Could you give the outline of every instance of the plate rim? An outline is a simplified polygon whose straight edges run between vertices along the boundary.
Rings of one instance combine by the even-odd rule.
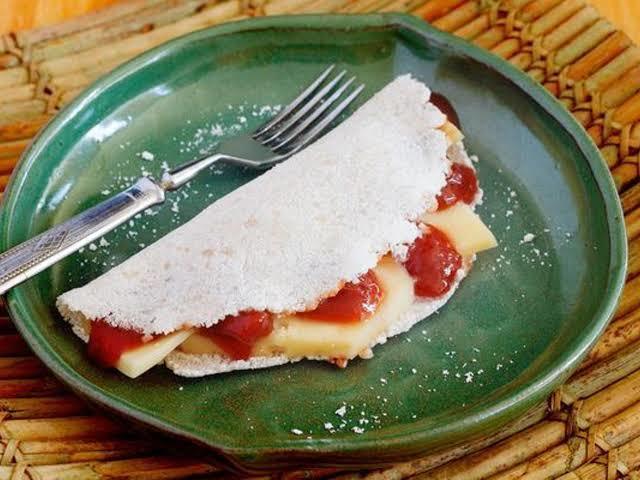
[[[610,245],[608,281],[603,301],[592,318],[593,327],[581,340],[574,351],[559,355],[554,364],[538,375],[516,395],[510,394],[489,408],[451,423],[441,435],[458,436],[470,430],[475,436],[486,427],[515,411],[524,411],[545,398],[566,379],[595,343],[613,315],[624,286],[626,274],[627,244],[622,209],[613,179],[596,146],[583,128],[564,106],[542,86],[505,60],[466,41],[436,29],[420,19],[407,14],[391,13],[375,13],[362,15],[321,14],[263,17],[227,23],[190,33],[162,44],[128,61],[94,83],[50,120],[25,150],[8,183],[0,217],[0,251],[8,248],[12,213],[18,201],[14,192],[22,188],[27,180],[29,170],[45,146],[66,125],[67,119],[84,108],[105,89],[132,73],[196,41],[248,31],[290,28],[308,30],[386,28],[411,31],[426,43],[437,44],[459,56],[470,58],[499,74],[518,88],[564,128],[586,161],[604,205]],[[243,468],[264,464],[274,466],[274,459],[291,458],[297,460],[312,459],[316,464],[337,465],[346,463],[355,464],[347,458],[378,450],[381,446],[400,449],[418,445],[428,446],[429,432],[416,427],[409,433],[391,434],[385,439],[359,437],[356,446],[346,439],[314,444],[312,450],[303,439],[294,439],[281,447],[228,447],[155,417],[110,394],[66,366],[52,349],[42,344],[36,330],[13,309],[15,292],[11,291],[5,297],[8,312],[17,329],[33,351],[57,377],[79,394],[104,408],[166,433],[191,441],[220,453],[235,466]]]

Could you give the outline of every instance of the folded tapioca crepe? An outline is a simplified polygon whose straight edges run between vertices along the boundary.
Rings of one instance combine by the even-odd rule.
[[[200,376],[236,370],[268,367],[304,359],[326,360],[343,367],[354,357],[371,358],[373,347],[408,329],[446,303],[471,267],[477,252],[495,246],[495,239],[473,210],[482,197],[473,166],[462,145],[462,135],[430,101],[430,90],[406,74],[391,82],[335,129],[298,154],[212,204],[199,215],[87,285],[64,293],[58,298],[57,307],[78,336],[89,343],[89,355],[100,363],[134,377],[161,362],[180,376]]]

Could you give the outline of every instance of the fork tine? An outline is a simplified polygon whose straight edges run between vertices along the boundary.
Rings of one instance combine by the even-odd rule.
[[[351,104],[362,91],[365,87],[365,85],[361,84],[340,103],[332,110],[318,123],[310,130],[306,133],[298,137],[297,141],[291,143],[281,148],[275,149],[273,150],[278,154],[290,156],[311,142],[322,133],[325,128]]]
[[[275,116],[267,122],[260,126],[252,135],[255,138],[263,134],[290,114],[294,110],[322,83],[335,67],[335,65],[331,65],[317,78],[297,97]]]
[[[269,136],[267,139],[263,140],[255,138],[264,144],[268,144],[297,124],[299,120],[303,118],[311,109],[321,102],[324,98],[341,80],[346,74],[345,69],[332,80],[315,94],[311,99],[307,101],[289,118],[280,126],[276,126],[273,130],[268,132]]]
[[[355,75],[342,85],[322,104],[289,132],[285,132],[288,134],[280,142],[272,146],[273,149],[278,149],[283,147],[294,139],[304,131],[332,105],[335,101],[339,99],[350,84],[356,79]]]

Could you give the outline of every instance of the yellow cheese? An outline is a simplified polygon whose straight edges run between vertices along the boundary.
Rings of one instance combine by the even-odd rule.
[[[454,144],[459,142],[463,140],[464,136],[460,130],[452,122],[448,121],[444,124],[440,128],[445,134],[450,144]]]
[[[208,337],[197,332],[192,335],[179,346],[180,351],[191,354],[215,354],[224,355],[224,352]]]
[[[116,368],[130,378],[135,378],[163,361],[166,356],[188,338],[194,332],[191,330],[184,330],[172,333],[147,343],[142,346],[124,353],[116,364]]]
[[[305,319],[303,314],[278,316],[274,320],[274,329],[272,334],[257,343],[253,351],[253,356],[271,356],[277,354],[283,354],[291,358],[306,357],[337,358],[351,359],[366,351],[375,340],[403,313],[407,310],[414,300],[413,280],[402,266],[390,257],[386,257],[373,269],[384,293],[383,299],[374,316],[364,321],[351,324]],[[205,336],[196,333],[180,346],[180,351],[196,354],[223,354],[214,342]]]
[[[497,246],[497,241],[492,233],[470,206],[461,202],[459,202],[444,210],[426,214],[420,219],[425,223],[434,226],[446,234],[451,241],[458,252],[464,257],[468,257],[481,251],[493,248]]]

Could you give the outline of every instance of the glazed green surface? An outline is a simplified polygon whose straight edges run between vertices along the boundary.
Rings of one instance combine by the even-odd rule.
[[[7,191],[1,225],[1,248],[7,248],[63,220],[130,184],[140,173],[160,174],[163,168],[193,159],[202,151],[213,151],[220,136],[255,127],[331,62],[346,68],[367,84],[363,101],[396,76],[408,72],[449,98],[460,116],[468,150],[479,157],[478,170],[485,197],[478,211],[498,239],[499,248],[483,253],[453,299],[436,315],[376,349],[374,359],[353,361],[344,371],[327,364],[307,362],[255,372],[242,372],[199,379],[183,379],[160,366],[135,381],[96,367],[85,356],[83,346],[57,314],[54,305],[56,295],[87,282],[195,215],[204,207],[257,175],[228,165],[207,171],[181,192],[170,194],[167,203],[109,234],[104,239],[11,291],[7,298],[11,314],[30,345],[52,370],[75,390],[103,406],[154,427],[222,451],[230,461],[259,469],[313,460],[319,464],[380,464],[451,444],[498,427],[544,398],[566,377],[605,327],[623,283],[626,246],[616,192],[594,146],[568,113],[540,87],[502,61],[405,15],[363,16],[317,16],[256,19],[199,32],[157,48],[105,77],[56,117],[26,153]],[[345,405],[344,417],[334,413]]]

